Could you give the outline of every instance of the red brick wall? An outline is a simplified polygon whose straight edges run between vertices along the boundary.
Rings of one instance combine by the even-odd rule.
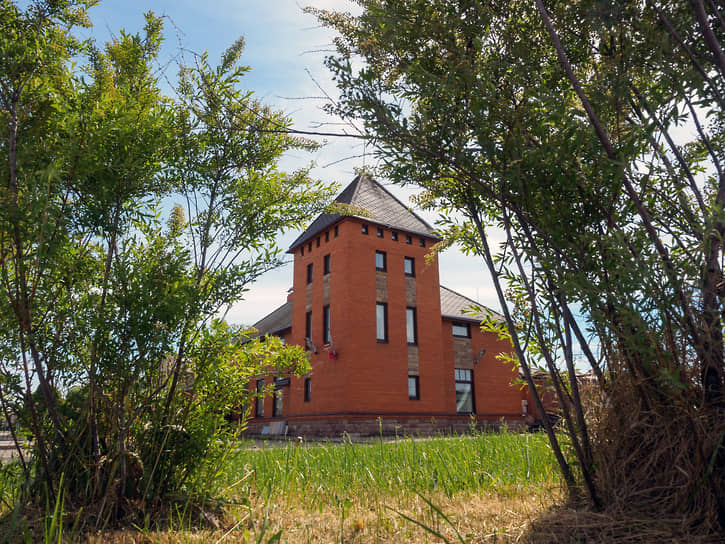
[[[496,334],[488,332],[482,332],[478,326],[472,327],[473,351],[475,358],[479,353],[481,348],[485,348],[486,352],[478,363],[474,365],[474,382],[476,409],[478,414],[511,415],[521,415],[521,386],[513,382],[518,381],[518,370],[509,362],[504,362],[496,357],[501,353],[510,353],[514,350],[507,340],[499,340]]]
[[[303,379],[296,379],[285,392],[285,414],[318,414],[344,412],[444,412],[446,403],[445,370],[441,367],[439,278],[436,258],[429,266],[424,261],[433,241],[426,238],[426,247],[420,247],[420,236],[412,236],[412,244],[406,244],[406,233],[398,230],[398,241],[392,241],[390,229],[384,228],[382,238],[377,236],[377,225],[368,222],[368,235],[361,233],[363,221],[347,217],[337,224],[339,236],[334,238],[334,226],[329,229],[329,241],[325,242],[325,232],[320,233],[320,248],[313,237],[311,250],[306,242],[303,256],[299,248],[295,251],[292,332],[287,341],[303,345],[307,305],[306,266],[312,262],[314,271],[311,291],[312,341],[318,348],[318,354],[312,354],[312,402],[304,403]],[[408,358],[405,323],[405,287],[404,260],[406,256],[415,258],[417,301],[416,309],[421,401],[410,401],[407,394]],[[375,250],[386,251],[387,264],[388,343],[377,343],[375,313],[376,285]],[[328,253],[331,257],[331,273],[329,278],[331,333],[338,359],[331,361],[322,349],[323,259]]]
[[[311,353],[311,402],[304,402],[304,378],[293,378],[290,385],[283,388],[284,399],[283,420],[293,416],[322,416],[326,414],[390,414],[456,415],[451,321],[441,319],[439,275],[437,257],[428,265],[425,258],[434,240],[425,238],[425,247],[420,246],[420,236],[412,235],[412,244],[406,244],[406,232],[398,230],[398,240],[393,242],[390,229],[383,228],[383,238],[377,236],[378,225],[368,223],[368,235],[361,233],[362,219],[344,218],[337,224],[338,236],[334,237],[334,225],[328,229],[329,239],[325,240],[325,231],[309,243],[304,244],[304,256],[299,246],[294,253],[292,330],[286,336],[286,342],[304,345],[306,310],[312,310],[312,341],[318,349],[317,354]],[[506,385],[516,378],[516,372],[495,358],[496,353],[511,348],[491,334],[482,333],[471,324],[473,352],[476,356],[483,346],[487,353],[474,368],[474,388],[477,413],[496,416],[520,416],[522,394],[516,387]],[[408,400],[408,347],[406,337],[406,296],[404,262],[406,256],[415,258],[418,365],[420,400]],[[376,281],[375,250],[387,252],[388,343],[376,342]],[[331,273],[329,277],[329,301],[331,317],[331,334],[338,357],[331,361],[323,348],[323,259],[328,253],[331,257]],[[265,400],[265,419],[272,416],[272,397]],[[313,263],[313,283],[307,287],[307,266]]]

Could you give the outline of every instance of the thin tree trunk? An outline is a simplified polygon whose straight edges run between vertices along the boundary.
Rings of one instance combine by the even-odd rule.
[[[473,204],[469,202],[469,212],[474,222],[481,241],[481,246],[479,253],[483,258],[492,277],[498,298],[511,338],[513,346],[538,411],[545,416],[544,407],[534,383],[530,368],[526,362],[525,355],[520,344],[517,331],[506,300],[487,240],[485,230],[478,216],[476,208]],[[576,482],[570,467],[562,452],[550,421],[543,416],[543,423],[554,454],[559,466],[570,494],[574,495],[576,491]]]
[[[578,395],[578,390],[571,391],[576,394],[573,399],[569,398],[561,386],[559,374],[543,334],[541,319],[533,287],[526,277],[525,271],[518,251],[515,246],[511,233],[510,218],[505,210],[503,216],[503,221],[508,243],[529,299],[536,335],[543,355],[546,361],[557,396],[560,400],[561,406],[571,441],[580,464],[580,469],[592,503],[597,509],[601,508],[601,504],[591,472],[591,454],[584,419],[578,417],[581,412],[581,402]],[[569,407],[570,402],[574,405],[583,440],[587,441],[583,447],[573,423]],[[537,405],[544,421],[549,422],[542,405],[541,409]],[[570,352],[571,345],[562,342],[565,352]],[[572,374],[572,367],[568,370]],[[570,359],[566,362],[569,366]]]

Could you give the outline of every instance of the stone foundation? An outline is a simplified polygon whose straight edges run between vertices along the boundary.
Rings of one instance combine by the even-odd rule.
[[[418,416],[385,416],[377,417],[349,415],[345,416],[308,418],[274,418],[256,419],[249,422],[245,434],[249,436],[262,435],[273,436],[285,433],[288,437],[320,438],[347,435],[353,438],[361,438],[378,436],[393,437],[409,437],[455,434],[461,434],[474,430],[498,430],[504,424],[510,428],[519,429],[528,428],[520,416],[479,416],[474,419],[468,416],[434,416],[425,418]]]

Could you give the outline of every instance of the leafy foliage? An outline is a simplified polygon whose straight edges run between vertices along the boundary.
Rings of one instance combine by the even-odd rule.
[[[21,414],[22,431],[32,440],[32,455],[20,458],[27,483],[25,501],[52,504],[62,495],[64,508],[82,508],[99,523],[144,514],[147,507],[174,497],[199,498],[244,423],[250,378],[266,371],[300,373],[308,362],[303,350],[269,339],[248,341],[246,332],[218,320],[260,274],[282,263],[274,238],[279,231],[297,227],[323,209],[332,192],[309,178],[309,168],[286,174],[276,164],[287,150],[313,150],[314,143],[284,134],[290,120],[261,104],[239,87],[248,68],[239,64],[244,41],[233,44],[215,68],[204,53],[193,66],[181,67],[178,99],[165,98],[159,90],[155,62],[163,42],[161,19],[148,12],[143,33],[122,32],[102,49],[74,37],[73,27],[89,25],[85,10],[95,2],[82,0],[38,1],[23,11],[10,1],[0,3],[0,153],[6,181],[0,188],[0,398],[4,415]],[[85,63],[80,72],[71,61]]]
[[[417,183],[427,191],[421,201],[452,211],[441,222],[447,236],[485,260],[507,319],[510,338],[530,388],[535,391],[530,368],[545,365],[558,395],[572,453],[568,456],[547,424],[555,455],[573,494],[581,483],[592,506],[604,509],[616,504],[647,513],[672,512],[705,532],[724,527],[725,453],[716,438],[723,433],[723,304],[722,277],[725,189],[723,136],[725,72],[723,12],[714,2],[694,0],[690,2],[513,2],[362,0],[360,17],[314,9],[322,22],[338,30],[337,54],[327,60],[341,91],[341,100],[329,109],[345,118],[362,120],[378,150],[382,170],[397,183]],[[679,478],[663,465],[659,473],[637,474],[656,445],[666,452],[683,447],[700,452],[682,492],[665,497],[658,492]],[[575,370],[574,350],[579,350],[607,399],[597,420],[587,416]],[[603,464],[618,443],[633,462],[615,477]],[[620,408],[642,419],[628,427],[618,413]],[[683,422],[672,414],[685,414],[693,433],[676,433]],[[666,430],[651,440],[642,434],[649,425]]]

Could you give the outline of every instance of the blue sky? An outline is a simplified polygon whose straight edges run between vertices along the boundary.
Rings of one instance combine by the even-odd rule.
[[[253,69],[245,78],[245,86],[264,102],[284,111],[293,118],[295,128],[309,130],[318,122],[332,122],[321,110],[322,101],[314,98],[322,94],[317,85],[333,97],[337,93],[323,64],[324,57],[331,51],[332,33],[320,27],[315,18],[303,13],[303,6],[310,6],[356,12],[357,6],[346,0],[212,0],[207,2],[190,0],[153,0],[142,2],[135,0],[106,0],[89,11],[95,27],[86,34],[95,37],[99,45],[121,29],[131,32],[138,32],[144,25],[143,13],[150,10],[167,17],[165,28],[166,40],[162,60],[171,76],[176,73],[175,61],[182,55],[189,61],[194,53],[209,52],[211,60],[217,60],[222,52],[240,36],[244,36],[246,45],[243,61]],[[314,161],[313,175],[327,183],[337,183],[343,187],[354,178],[354,168],[363,166],[363,160],[372,161],[371,157],[345,158],[362,155],[365,151],[358,141],[341,138],[331,140],[318,152],[311,154],[296,154],[285,157],[282,166],[291,169]],[[449,250],[440,256],[440,276],[442,284],[495,309],[499,308],[491,282],[479,258],[465,256],[455,250]],[[287,289],[292,285],[292,268],[289,264],[262,277],[251,289],[243,301],[232,308],[227,316],[229,322],[251,324],[285,301]],[[385,180],[379,180],[405,203],[413,191],[389,186]],[[285,250],[298,233],[288,233],[277,240],[280,246]],[[431,223],[436,219],[433,214],[417,211]]]

